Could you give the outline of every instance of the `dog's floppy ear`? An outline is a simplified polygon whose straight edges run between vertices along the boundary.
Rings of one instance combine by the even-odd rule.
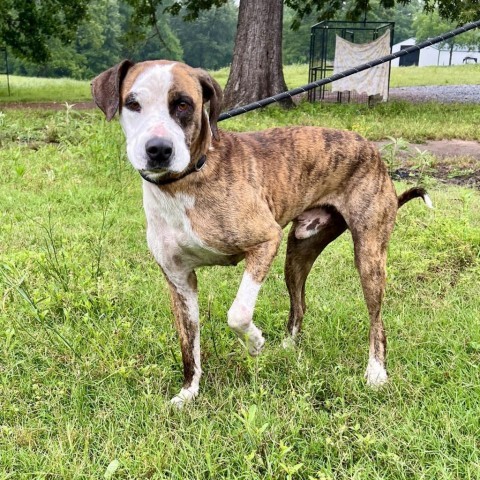
[[[102,110],[106,117],[107,121],[111,120],[119,108],[120,98],[120,90],[122,82],[128,71],[134,64],[128,60],[123,60],[123,61],[111,68],[105,71],[93,79],[91,83],[91,88],[92,96],[97,106]]]
[[[196,69],[199,81],[202,87],[204,103],[209,101],[209,121],[211,130],[214,138],[218,141],[219,139],[219,134],[217,126],[217,122],[221,111],[223,96],[222,90],[219,84],[204,70],[200,69]]]

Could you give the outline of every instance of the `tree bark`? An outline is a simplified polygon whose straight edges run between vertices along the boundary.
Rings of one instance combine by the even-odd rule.
[[[283,0],[240,0],[236,38],[231,68],[224,94],[224,108],[232,108],[271,96],[287,90],[283,74],[282,53]],[[293,106],[292,99],[282,102],[284,107]]]

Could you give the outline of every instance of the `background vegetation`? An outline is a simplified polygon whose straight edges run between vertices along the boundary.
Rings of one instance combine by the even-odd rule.
[[[158,23],[154,28],[137,18],[143,11],[137,12],[131,4],[136,2],[122,0],[91,0],[88,5],[88,16],[78,25],[74,39],[67,43],[59,39],[52,39],[47,42],[52,58],[40,63],[23,59],[10,54],[10,66],[12,73],[19,75],[50,77],[68,77],[78,79],[88,79],[124,58],[141,59],[164,58],[184,61],[188,64],[214,70],[227,66],[231,63],[237,20],[237,8],[232,0],[223,6],[200,12],[195,22],[184,20],[185,11],[176,17],[164,11],[164,7],[159,7],[156,16]],[[432,15],[423,13],[423,2],[415,0],[405,5],[400,3],[389,9],[382,7],[378,0],[372,0],[367,17],[369,21],[395,21],[395,43],[416,35],[421,40],[449,30],[457,26],[454,22],[440,19],[438,12]],[[283,56],[284,64],[307,63],[310,43],[310,27],[318,22],[318,13],[312,12],[299,21],[295,10],[286,7],[284,13]],[[480,46],[480,32],[474,31],[455,37],[455,44],[473,48]],[[343,18],[345,11],[340,9],[336,18]],[[345,9],[349,8],[350,2],[346,2]]]

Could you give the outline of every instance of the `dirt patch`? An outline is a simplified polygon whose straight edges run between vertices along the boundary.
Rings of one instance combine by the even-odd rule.
[[[5,102],[0,104],[0,110],[5,109],[29,109],[52,110],[66,110],[66,102]],[[90,102],[73,102],[68,104],[75,110],[84,110],[97,108],[94,102],[88,101]]]
[[[395,164],[391,173],[392,178],[400,180],[412,180],[416,181],[426,177],[431,177],[443,183],[465,186],[480,189],[480,143],[475,141],[457,140],[444,140],[428,141],[422,144],[408,144],[396,153]],[[385,159],[389,164],[389,155],[385,152],[391,142],[385,141],[375,142],[382,152]]]
[[[432,178],[441,183],[467,187],[474,188],[480,190],[480,170],[477,165],[477,170],[469,169],[462,170],[455,166],[443,164],[439,164],[432,168],[428,169],[426,172],[417,168],[403,167],[399,168],[390,173],[391,178],[395,180],[413,181],[417,183],[425,183],[425,178]]]
[[[426,86],[404,87],[390,88],[389,93],[389,98],[393,100],[403,100],[416,103],[417,102],[461,103],[480,103],[480,85],[436,85],[434,86]]]
[[[412,143],[408,144],[407,148],[398,152],[399,156],[405,158],[418,154],[420,152],[426,151],[440,159],[444,158],[467,157],[471,157],[480,161],[480,142],[463,140],[452,139],[452,140],[430,140],[420,144],[418,143]],[[390,142],[386,140],[384,141],[375,142],[377,146],[381,149]]]

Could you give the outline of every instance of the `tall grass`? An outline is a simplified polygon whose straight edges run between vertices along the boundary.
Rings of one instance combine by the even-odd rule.
[[[450,139],[455,138],[469,140],[480,140],[480,109],[479,105],[459,104],[445,104],[434,103],[414,104],[406,102],[389,102],[370,108],[366,105],[344,104],[310,103],[304,100],[297,108],[286,110],[276,106],[254,111],[236,118],[223,121],[220,127],[240,131],[257,130],[261,128],[294,125],[314,125],[353,130],[372,140],[380,140],[388,137],[401,138],[413,142],[420,142],[430,139]]]

